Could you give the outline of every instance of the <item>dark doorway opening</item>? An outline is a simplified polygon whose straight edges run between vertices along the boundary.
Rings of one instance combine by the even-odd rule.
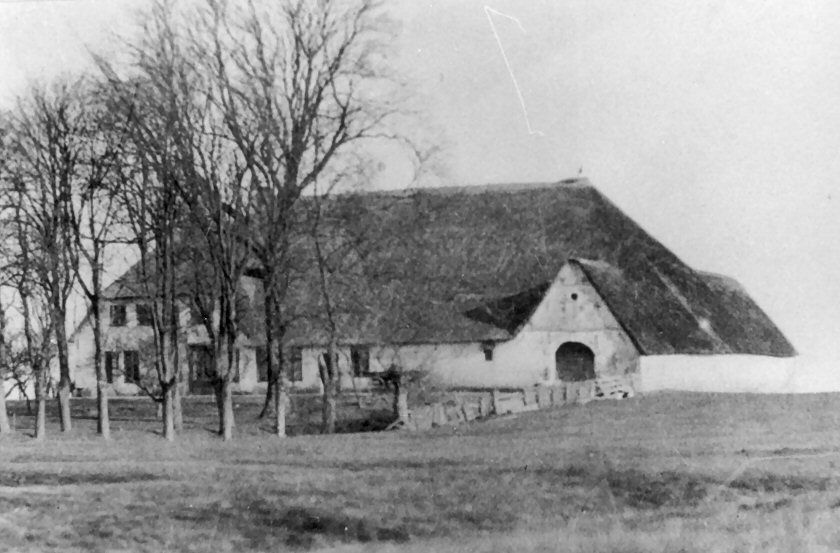
[[[190,393],[199,395],[214,394],[214,381],[216,376],[215,355],[212,347],[203,345],[191,345],[189,348],[189,362],[190,374],[189,383]]]
[[[595,379],[594,362],[594,354],[591,349],[581,343],[573,342],[568,342],[561,345],[557,350],[555,355],[556,365],[556,371],[558,380],[569,382],[575,382]]]

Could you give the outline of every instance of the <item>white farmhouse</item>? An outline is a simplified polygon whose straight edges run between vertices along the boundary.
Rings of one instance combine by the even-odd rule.
[[[364,387],[372,375],[391,367],[427,370],[442,384],[457,387],[519,387],[608,376],[623,377],[639,390],[681,387],[679,383],[700,383],[702,389],[760,390],[760,383],[785,377],[778,360],[796,355],[794,348],[739,284],[728,277],[698,271],[688,266],[636,224],[583,178],[547,184],[472,186],[342,195],[331,199],[321,232],[334,258],[330,289],[344,387]],[[290,286],[283,339],[288,381],[292,387],[318,388],[318,364],[330,339],[317,275],[303,270]],[[133,393],[133,381],[143,378],[142,343],[148,332],[145,299],[134,292],[137,275],[133,269],[107,289],[105,369],[118,391]],[[189,305],[185,299],[182,316],[184,329],[185,381],[193,394],[207,391],[213,360],[200,326],[191,323]],[[256,316],[239,341],[239,375],[235,387],[244,392],[264,390],[265,372],[261,317]],[[93,388],[92,337],[87,319],[72,336],[75,386]],[[259,270],[242,283],[254,311],[262,313]],[[301,267],[311,266],[310,248],[304,243],[297,254]]]

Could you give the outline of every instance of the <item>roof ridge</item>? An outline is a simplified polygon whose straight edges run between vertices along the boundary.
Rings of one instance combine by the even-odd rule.
[[[437,194],[441,195],[458,194],[503,193],[513,193],[537,190],[561,188],[565,189],[574,188],[595,188],[593,184],[585,177],[571,178],[556,181],[516,182],[501,182],[477,184],[432,186],[395,189],[367,190],[349,190],[341,194],[358,195],[407,196],[418,194]]]

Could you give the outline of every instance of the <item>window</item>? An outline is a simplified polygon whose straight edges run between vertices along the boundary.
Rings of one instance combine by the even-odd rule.
[[[104,366],[105,364],[105,374],[107,383],[113,383],[114,381],[113,377],[115,372],[119,370],[118,364],[119,360],[119,352],[107,351],[105,353]]]
[[[122,304],[114,304],[110,306],[110,326],[115,327],[121,327],[126,325],[126,305]]]
[[[291,349],[291,358],[287,372],[288,380],[291,382],[299,382],[303,380],[302,361],[302,348],[296,347]]]
[[[141,379],[139,359],[139,351],[124,351],[124,378],[126,383],[139,383]]]
[[[485,361],[493,361],[494,348],[495,344],[491,341],[482,342],[482,350],[484,354]]]
[[[135,307],[137,322],[137,326],[152,326],[153,314],[151,305],[147,304],[136,304]]]
[[[354,377],[359,377],[368,376],[370,372],[370,360],[369,349],[364,346],[353,346],[351,349],[351,359],[352,373]]]
[[[258,346],[256,349],[256,360],[258,376],[258,382],[268,382],[268,351],[266,347],[262,346]]]

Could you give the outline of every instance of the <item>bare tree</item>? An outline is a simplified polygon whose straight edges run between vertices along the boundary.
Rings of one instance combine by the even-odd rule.
[[[9,422],[5,399],[6,398],[5,381],[9,372],[9,353],[6,341],[6,325],[5,302],[0,294],[0,435],[10,433],[11,429]]]
[[[239,10],[223,0],[207,0],[192,36],[205,54],[200,60],[205,73],[212,78],[226,130],[248,168],[255,197],[241,219],[251,230],[252,249],[265,290],[265,336],[269,385],[264,413],[274,400],[276,434],[285,435],[284,409],[286,392],[280,362],[285,330],[289,321],[286,303],[294,269],[290,254],[296,233],[301,233],[296,216],[298,202],[322,175],[334,172],[358,153],[357,142],[394,134],[388,132],[388,119],[400,112],[394,91],[398,88],[380,53],[393,34],[393,26],[377,9],[376,3],[368,0],[311,2],[300,0],[284,3],[252,0]]]
[[[177,269],[179,262],[186,262],[186,236],[197,237],[203,242],[202,260],[210,278],[201,281],[213,290],[211,305],[201,305],[210,313],[203,319],[216,359],[221,433],[227,440],[232,436],[233,420],[231,386],[236,370],[236,355],[240,313],[240,282],[250,255],[247,230],[234,215],[246,212],[250,197],[247,166],[222,131],[224,127],[214,88],[207,80],[197,64],[203,55],[195,43],[187,39],[182,20],[177,18],[172,2],[157,2],[145,24],[143,36],[135,46],[131,79],[121,79],[110,68],[103,66],[116,89],[122,90],[121,100],[130,113],[129,129],[143,173],[142,185],[125,197],[125,206],[132,222],[141,252],[141,265],[148,266],[143,259],[150,253],[149,240],[141,237],[151,234],[157,270],[163,269],[163,286],[157,290],[170,298],[164,303],[172,306],[162,318],[170,323],[170,332],[160,338],[170,343],[169,350],[177,352],[178,329],[177,300],[182,290],[176,290],[185,271]],[[175,386],[174,375],[168,375],[159,382],[164,391]]]
[[[32,370],[26,354],[26,349],[25,340],[21,333],[14,335],[7,335],[6,343],[7,347],[7,384],[10,379],[13,384],[6,391],[6,399],[16,392],[18,397],[22,397],[26,403],[26,409],[28,414],[32,414],[32,399],[30,396],[30,387],[34,382],[35,375]]]
[[[30,275],[47,299],[55,341],[60,377],[58,388],[61,426],[63,433],[71,430],[70,408],[71,382],[66,328],[68,299],[74,287],[78,265],[78,254],[72,231],[77,214],[73,202],[73,192],[78,176],[84,144],[86,111],[83,98],[76,92],[79,81],[61,80],[50,86],[33,86],[26,97],[19,100],[16,110],[12,114],[8,141],[7,178],[11,180],[19,202],[18,221],[28,234],[29,262],[34,270]]]
[[[70,229],[80,262],[76,264],[76,278],[84,295],[87,299],[92,325],[94,344],[94,368],[96,377],[97,415],[97,431],[105,439],[110,438],[110,425],[108,409],[108,384],[103,365],[103,335],[102,322],[103,276],[106,245],[113,236],[117,220],[116,190],[121,186],[119,164],[126,160],[123,154],[124,140],[124,127],[114,120],[114,115],[107,108],[107,102],[103,95],[107,93],[99,84],[91,83],[79,91],[87,100],[87,113],[83,139],[84,143],[80,156],[80,169],[73,200],[78,216],[70,219],[74,226]]]
[[[336,271],[329,264],[322,238],[319,234],[324,230],[321,224],[322,212],[321,199],[316,192],[313,213],[312,236],[319,282],[319,287],[323,304],[323,313],[327,328],[328,344],[326,353],[319,356],[318,361],[319,374],[322,384],[322,420],[321,433],[328,434],[334,432],[337,419],[337,397],[340,378],[337,340],[338,336],[337,314],[333,301],[330,278]]]
[[[180,200],[176,183],[180,179],[171,130],[177,115],[171,107],[163,105],[153,94],[168,84],[157,85],[151,79],[158,78],[167,83],[176,77],[174,67],[169,74],[122,77],[103,59],[98,59],[99,64],[109,84],[108,105],[110,112],[119,114],[117,130],[126,142],[121,158],[116,196],[128,237],[126,241],[136,246],[139,258],[134,269],[133,292],[147,300],[150,305],[157,393],[163,406],[163,434],[165,439],[174,441],[180,418],[181,342],[178,270],[181,228],[184,220],[183,204]],[[154,44],[149,37],[135,52],[135,63],[141,68],[145,66],[157,67],[172,55],[165,42]],[[151,17],[146,23],[147,33],[164,34],[159,17]]]
[[[9,240],[5,245],[13,245],[7,252],[7,264],[4,268],[9,283],[16,291],[20,301],[20,309],[23,320],[24,345],[17,360],[28,366],[35,379],[35,391],[37,406],[35,439],[44,439],[46,432],[46,398],[49,385],[49,364],[54,350],[50,337],[54,334],[52,326],[56,318],[50,312],[49,299],[44,288],[37,285],[40,268],[38,263],[34,262],[31,249],[29,222],[24,213],[25,192],[19,185],[4,189],[4,200],[10,202],[5,205],[3,222],[8,234]]]
[[[7,347],[6,324],[6,305],[2,294],[7,275],[5,270],[0,272],[0,434],[5,434],[11,432],[6,405],[6,397],[5,382],[11,372],[10,367],[9,351]],[[2,119],[0,119],[0,183],[3,178],[5,162],[5,149],[7,129]],[[7,229],[0,235],[0,252],[7,253]],[[0,200],[0,206],[5,213],[10,207]],[[1,187],[0,191],[7,192],[7,188]],[[8,262],[8,258],[3,260]]]
[[[213,91],[198,86],[205,96],[197,101],[200,113],[180,133],[179,153],[184,179],[179,184],[178,190],[192,218],[192,224],[203,239],[202,267],[213,277],[209,279],[212,301],[201,306],[204,313],[202,319],[213,349],[216,366],[216,391],[220,412],[220,433],[226,441],[231,439],[234,424],[231,386],[238,370],[237,353],[243,315],[248,306],[244,302],[241,283],[250,259],[249,236],[247,229],[234,214],[248,212],[247,206],[251,196],[247,180],[247,169],[235,152],[229,151],[227,142],[218,131],[218,123],[214,122]],[[180,93],[186,95],[189,91],[181,89]],[[197,293],[195,298],[200,298],[205,294]]]
[[[139,255],[134,271],[136,279],[130,283],[137,295],[144,298],[150,307],[156,382],[156,388],[145,390],[163,405],[163,435],[166,440],[174,440],[176,431],[180,425],[180,393],[181,365],[180,307],[178,294],[179,228],[183,213],[176,191],[171,184],[174,175],[168,171],[166,162],[158,163],[168,155],[156,150],[157,146],[153,144],[154,138],[135,126],[135,121],[128,123],[133,158],[123,171],[117,197],[124,215],[129,239],[137,248]],[[132,117],[137,117],[132,108],[127,108]],[[122,97],[120,102],[131,101],[129,97]],[[124,103],[119,109],[127,109]]]

